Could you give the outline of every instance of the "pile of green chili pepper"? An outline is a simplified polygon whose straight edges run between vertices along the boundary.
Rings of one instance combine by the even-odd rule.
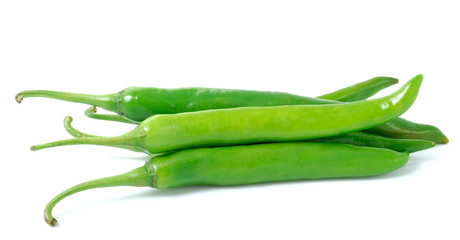
[[[39,90],[24,91],[16,95],[17,103],[28,97],[45,97],[93,105],[84,114],[91,118],[137,124],[133,130],[117,137],[102,137],[81,132],[71,126],[72,117],[65,117],[64,128],[75,138],[32,146],[33,151],[51,147],[75,144],[91,144],[115,147],[146,153],[153,156],[144,166],[123,174],[82,183],[63,192],[50,201],[45,209],[45,221],[53,227],[57,221],[52,215],[53,207],[65,197],[87,189],[116,186],[147,186],[160,189],[194,185],[216,185],[223,186],[295,180],[374,176],[395,170],[407,164],[409,153],[431,148],[437,143],[448,143],[447,138],[436,126],[414,123],[399,117],[414,103],[423,79],[423,75],[417,75],[391,94],[380,98],[365,100],[381,90],[397,83],[398,79],[387,77],[377,77],[334,92],[313,98],[277,92],[200,88],[165,89],[132,87],[117,93],[102,95],[79,94]],[[111,111],[117,114],[97,114],[96,106]]]

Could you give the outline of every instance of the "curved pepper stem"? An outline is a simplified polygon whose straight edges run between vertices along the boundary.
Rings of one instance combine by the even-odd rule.
[[[18,93],[15,98],[18,103],[21,103],[24,98],[33,97],[43,97],[61,100],[72,102],[88,104],[98,106],[107,110],[119,113],[119,104],[122,92],[117,93],[113,94],[100,95],[84,94],[63,92],[42,90],[29,90]]]
[[[113,114],[97,114],[97,110],[96,106],[91,106],[91,107],[85,110],[84,114],[88,117],[94,119],[103,120],[120,122],[124,123],[137,124],[136,122],[133,122],[119,115]]]
[[[143,145],[142,144],[143,139],[144,135],[138,131],[138,128],[133,129],[135,130],[130,131],[125,134],[119,136],[109,137],[100,137],[96,136],[90,137],[85,137],[69,139],[52,142],[31,146],[30,150],[34,151],[59,146],[71,145],[84,144],[98,145],[109,146],[115,147],[126,146],[134,148],[138,148],[139,144]],[[79,134],[78,131],[72,131],[71,135],[72,134]],[[68,122],[71,119],[67,119]]]
[[[64,119],[64,127],[67,132],[72,136],[76,138],[93,137],[100,137],[100,136],[83,133],[80,131],[74,128],[71,124],[73,120],[74,119],[70,116],[66,116]]]
[[[68,116],[64,119],[64,127],[67,132],[72,136],[76,138],[98,137],[102,137],[101,136],[93,135],[84,133],[74,128],[71,124],[73,120],[72,117]],[[117,146],[115,145],[111,147],[115,147],[130,150],[136,152],[145,152],[143,151],[137,147],[133,146]]]
[[[52,212],[54,207],[58,203],[63,199],[75,193],[90,189],[99,188],[119,186],[125,186],[146,187],[148,186],[153,187],[152,183],[152,179],[147,168],[144,166],[133,170],[129,172],[114,176],[99,179],[90,181],[76,185],[70,188],[59,194],[50,201],[46,206],[44,212],[44,217],[46,222],[51,226],[56,226],[57,220],[53,217]]]

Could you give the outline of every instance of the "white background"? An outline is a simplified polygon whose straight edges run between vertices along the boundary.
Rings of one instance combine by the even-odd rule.
[[[1,124],[1,224],[0,239],[15,238],[80,239],[84,238],[220,239],[459,239],[460,200],[458,193],[460,164],[458,149],[458,87],[460,60],[460,10],[454,1],[269,1],[236,0],[230,1],[17,1],[0,2],[0,66],[2,119]],[[316,96],[380,75],[397,77],[402,83],[381,92],[378,97],[391,92],[420,72],[425,78],[417,101],[403,117],[412,121],[432,124],[441,128],[450,139],[451,143],[411,155],[409,163],[401,169],[383,176],[364,179],[307,181],[237,187],[194,187],[166,190],[125,187],[93,190],[71,196],[56,206],[54,213],[61,223],[54,229],[45,224],[42,213],[47,202],[61,191],[80,182],[121,173],[140,166],[149,158],[145,155],[124,150],[94,146],[71,146],[32,152],[28,148],[34,144],[69,138],[62,125],[63,117],[73,115],[75,127],[90,133],[105,135],[120,135],[134,126],[87,119],[83,114],[85,105],[38,98],[25,99],[19,106],[14,100],[15,94],[22,90],[43,89],[100,94],[116,92],[130,86],[149,86],[167,88],[198,86],[205,87],[282,91],[309,96]]]

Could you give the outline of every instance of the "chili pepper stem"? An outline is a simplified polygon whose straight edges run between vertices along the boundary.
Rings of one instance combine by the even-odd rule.
[[[88,134],[83,133],[74,128],[71,124],[73,120],[74,119],[70,116],[66,116],[64,119],[64,127],[67,132],[72,136],[76,138],[93,137],[99,137],[99,136]]]
[[[97,136],[91,137],[86,137],[69,139],[52,142],[31,146],[31,150],[34,151],[59,146],[69,145],[84,144],[88,144],[110,146],[126,146],[137,147],[142,144],[143,138],[143,134],[139,130],[139,128],[135,128],[135,129],[125,134],[119,136],[109,137],[101,137]]]
[[[82,191],[97,188],[111,187],[118,186],[127,186],[144,187],[149,186],[153,187],[152,182],[152,178],[147,168],[144,165],[143,167],[137,168],[129,172],[114,176],[98,179],[79,184],[72,187],[59,194],[50,201],[46,206],[44,212],[44,217],[46,222],[51,226],[56,226],[57,220],[52,216],[52,211],[56,204],[60,202],[63,199],[69,196]]]
[[[15,98],[18,103],[21,103],[24,98],[33,97],[43,97],[73,102],[88,104],[98,106],[110,111],[119,112],[119,105],[121,93],[101,95],[83,94],[52,91],[42,90],[27,90],[29,91],[24,91],[17,94]]]
[[[97,114],[97,110],[96,106],[91,106],[90,108],[86,109],[84,113],[85,115],[86,116],[93,119],[104,120],[120,122],[125,123],[136,124],[136,122],[133,122],[119,115],[113,114]]]
[[[122,135],[123,136],[111,137],[100,137],[82,138],[78,138],[62,140],[48,143],[31,146],[31,150],[34,151],[40,150],[53,147],[60,146],[68,145],[87,144],[101,145],[110,146],[120,145],[127,146],[136,146],[133,144],[128,143],[131,142],[126,136]]]
[[[73,120],[72,117],[68,116],[64,119],[64,127],[67,132],[72,136],[76,138],[98,137],[101,137],[99,136],[84,133],[74,128],[71,124]],[[135,146],[111,146],[114,147],[130,150],[136,152],[144,152],[139,148]]]

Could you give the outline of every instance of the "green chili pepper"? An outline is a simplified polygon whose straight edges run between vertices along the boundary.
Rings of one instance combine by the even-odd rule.
[[[16,96],[17,102],[21,102],[23,98],[30,97],[45,97],[59,99],[67,101],[84,103],[94,105],[116,113],[131,121],[138,123],[156,114],[170,114],[215,109],[220,109],[250,106],[272,106],[306,104],[329,104],[333,103],[332,101],[324,100],[278,92],[272,92],[241,90],[218,89],[206,88],[189,88],[167,89],[131,87],[115,94],[99,95],[80,94],[38,90],[25,91],[20,93]]]
[[[330,104],[334,102],[326,100],[278,92],[239,90],[204,88],[189,88],[167,89],[135,87],[131,87],[114,94],[99,95],[81,94],[51,91],[37,90],[24,91],[16,95],[16,100],[19,104],[24,98],[31,97],[45,97],[74,102],[90,104],[114,112],[130,121],[136,122],[140,122],[156,114],[168,114],[206,110],[253,106],[271,106],[290,105],[313,104]],[[367,81],[364,85],[369,89],[366,93],[370,94],[379,90],[397,83],[397,79],[386,77],[377,77]],[[108,115],[104,115],[101,119],[108,120],[116,120]],[[85,113],[93,117],[98,117],[89,110]],[[341,95],[338,93],[333,96]]]
[[[338,135],[374,127],[390,120],[404,113],[416,99],[423,77],[419,75],[409,81],[398,90],[387,96],[376,99],[340,104],[316,105],[298,105],[267,107],[246,107],[160,115],[154,115],[143,122],[133,130],[123,135],[114,137],[75,138],[40,145],[32,146],[31,150],[37,150],[57,146],[79,144],[89,144],[113,146],[135,146],[148,153],[160,153],[190,148],[271,142],[298,141]]]
[[[77,185],[59,194],[48,203],[44,212],[46,222],[54,227],[57,221],[52,215],[52,210],[57,203],[68,196],[81,191],[96,188],[119,186],[144,186],[162,189],[193,185],[217,185],[222,186],[311,179],[338,178],[373,176],[383,174],[398,169],[407,163],[409,157],[408,153],[401,153],[386,149],[359,147],[345,144],[335,143],[305,142],[296,142],[292,143],[272,143],[223,147],[182,150],[153,158],[143,166],[127,173],[111,177],[91,181]]]
[[[367,133],[361,132],[355,132],[336,136],[309,140],[311,141],[344,143],[358,146],[362,146],[384,148],[390,149],[395,151],[412,153],[434,147],[435,146],[435,142],[425,140],[413,139],[396,139],[384,137]],[[71,125],[72,119],[69,115],[64,120],[64,126],[66,131],[71,135],[77,138],[88,137],[101,137],[99,136],[84,133],[76,129]],[[111,146],[138,152],[144,152],[137,147],[129,146]]]

